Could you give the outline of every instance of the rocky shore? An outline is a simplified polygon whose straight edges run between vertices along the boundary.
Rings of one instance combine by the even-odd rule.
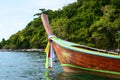
[[[0,49],[0,51],[10,51],[23,52],[44,52],[44,49]]]

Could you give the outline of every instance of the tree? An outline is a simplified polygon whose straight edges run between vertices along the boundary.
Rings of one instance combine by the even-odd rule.
[[[5,48],[6,42],[7,41],[3,38],[1,42],[2,49],[3,48]]]
[[[35,18],[30,22],[28,24],[24,29],[11,36],[6,42],[3,46],[6,48],[12,48],[16,49],[21,48],[44,48],[47,42],[47,36],[45,33],[41,19],[38,17],[43,13],[44,13],[48,14],[51,27],[56,36],[57,36],[63,39],[74,42],[98,48],[107,49],[116,49],[118,44],[118,38],[115,37],[116,32],[120,30],[120,10],[119,6],[120,2],[119,0],[77,0],[77,2],[75,2],[66,6],[61,9],[53,11],[53,10],[40,9],[39,8],[40,12],[35,14],[35,15],[39,16]]]
[[[118,52],[120,52],[120,45],[119,47],[120,43],[120,31],[117,31],[116,36],[116,40],[118,43]]]
[[[40,13],[37,13],[33,15],[35,16],[40,16],[42,13],[47,14],[48,10],[47,10],[43,8],[44,9],[39,9],[40,11]]]

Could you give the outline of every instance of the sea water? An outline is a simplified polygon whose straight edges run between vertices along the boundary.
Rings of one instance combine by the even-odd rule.
[[[59,60],[58,62],[57,57],[55,58],[57,61],[54,65],[52,70],[46,69],[45,68],[45,53],[35,52],[10,52],[4,51],[6,52],[0,52],[0,80],[116,80],[118,79],[113,79],[90,74],[78,74],[68,73],[64,73],[61,66],[60,65]]]

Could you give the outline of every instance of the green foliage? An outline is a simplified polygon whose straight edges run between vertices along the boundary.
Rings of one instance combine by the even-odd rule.
[[[116,35],[115,36],[116,39],[115,39],[117,42],[120,41],[120,31],[117,31]]]
[[[39,9],[40,11],[40,13],[37,13],[33,15],[35,16],[40,16],[42,13],[47,14],[48,12],[48,10],[47,10],[43,8],[44,9]]]
[[[34,20],[29,23],[26,27],[26,28],[21,31],[20,31],[13,35],[7,40],[8,44],[6,44],[5,48],[20,49],[24,48],[22,49],[29,48],[44,48],[47,40],[46,39],[44,28],[42,26],[41,20],[39,18],[35,18]]]
[[[120,30],[120,1],[118,0],[77,0],[77,2],[75,2],[66,6],[64,6],[62,10],[60,9],[55,11],[43,9],[40,9],[40,13],[38,13],[34,14],[40,16],[42,12],[48,14],[50,22],[51,27],[53,32],[56,36],[66,40],[89,46],[105,49],[116,49],[119,44],[117,43],[119,38],[119,37],[115,36],[117,35],[119,30]],[[0,48],[11,48],[15,49],[28,48],[44,48],[47,42],[47,36],[44,29],[40,18],[38,18],[40,17],[36,18],[27,25],[26,28],[21,31],[20,31],[13,35],[6,41],[3,40],[0,44]]]
[[[1,42],[0,43],[0,48],[5,48],[6,43],[7,43],[5,39],[3,38]]]

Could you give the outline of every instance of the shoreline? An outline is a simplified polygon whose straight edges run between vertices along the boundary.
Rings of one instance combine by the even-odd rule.
[[[0,49],[1,52],[9,51],[22,52],[44,52],[44,49]]]

